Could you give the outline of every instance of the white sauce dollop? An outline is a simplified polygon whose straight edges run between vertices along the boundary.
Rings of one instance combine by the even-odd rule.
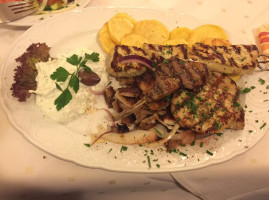
[[[57,70],[60,66],[66,69],[69,73],[73,73],[76,69],[76,67],[66,62],[66,58],[71,56],[75,54],[84,58],[85,53],[91,54],[93,51],[83,48],[59,56],[53,60],[46,62],[40,62],[36,64],[38,74],[36,78],[37,86],[37,90],[32,92],[36,94],[36,105],[48,116],[54,120],[61,123],[65,123],[70,121],[76,118],[81,115],[85,114],[87,109],[91,106],[93,106],[95,101],[95,96],[89,90],[89,86],[85,86],[84,84],[80,83],[79,87],[79,91],[75,93],[72,88],[68,87],[72,95],[72,100],[63,108],[58,112],[54,103],[55,99],[61,94],[61,91],[56,88],[55,81],[50,78],[51,74]],[[96,74],[98,74],[101,80],[97,85],[91,87],[92,90],[97,91],[101,91],[107,86],[108,82],[108,75],[105,69],[105,57],[99,53],[100,62],[96,62],[88,61],[87,64]],[[68,83],[70,77],[64,82],[57,82],[64,91]]]

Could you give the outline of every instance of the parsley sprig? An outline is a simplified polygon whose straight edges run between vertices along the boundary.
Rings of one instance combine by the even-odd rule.
[[[57,68],[55,72],[52,73],[50,77],[52,80],[56,80],[55,85],[56,83],[56,88],[63,92],[55,99],[54,104],[56,105],[56,109],[59,111],[60,110],[68,104],[72,99],[72,95],[70,91],[70,88],[72,88],[76,94],[79,90],[79,80],[78,73],[81,68],[82,68],[87,71],[87,72],[92,73],[92,72],[91,68],[86,65],[87,61],[90,60],[94,62],[98,62],[99,60],[99,54],[94,52],[91,54],[87,54],[86,52],[84,58],[78,56],[78,55],[74,54],[66,59],[66,63],[67,62],[77,67],[76,71],[72,73],[69,73],[65,68],[61,67]],[[66,81],[69,76],[70,78],[67,87],[63,90],[58,83],[59,82],[64,82]]]

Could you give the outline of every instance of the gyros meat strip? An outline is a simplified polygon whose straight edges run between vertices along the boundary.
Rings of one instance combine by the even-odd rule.
[[[210,71],[222,72],[222,73],[235,75],[252,74],[254,70],[258,65],[257,57],[259,53],[257,47],[254,45],[231,45],[227,47],[225,46],[211,46],[200,43],[197,43],[191,47],[183,44],[177,45],[162,45],[144,44],[143,48],[133,47],[132,46],[116,45],[112,57],[111,64],[108,65],[108,73],[113,76],[120,77],[129,77],[138,76],[142,74],[146,71],[146,67],[141,63],[133,62],[123,64],[119,61],[125,56],[136,55],[141,56],[149,60],[154,63],[160,63],[164,60],[175,56],[181,59],[187,60],[191,60],[201,62],[207,64]]]
[[[244,128],[244,112],[239,102],[239,89],[234,81],[224,74],[216,72],[213,72],[207,84],[196,91],[182,90],[174,94],[174,96],[172,100],[171,111],[173,115],[180,127],[189,129],[201,134],[214,133],[218,133],[222,132],[225,128],[232,128],[237,130]],[[236,120],[239,124],[237,125],[235,124]]]

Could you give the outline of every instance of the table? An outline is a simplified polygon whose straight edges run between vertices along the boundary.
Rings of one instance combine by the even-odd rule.
[[[236,157],[224,163],[196,170],[172,173],[149,174],[112,172],[98,169],[89,169],[55,158],[39,149],[30,143],[16,130],[12,127],[4,113],[2,107],[0,110],[0,199],[109,199],[164,199],[185,199],[189,200],[206,199],[269,199],[269,159],[267,155],[269,143],[269,138],[268,134],[254,147],[244,154]],[[164,1],[156,0],[138,0],[134,1],[118,0],[92,0],[87,6],[114,7],[137,7],[159,9],[179,12],[212,22],[216,21],[228,30],[232,28],[246,43],[254,43],[253,30],[263,24],[268,23],[269,15],[269,2],[264,0],[233,1],[195,0],[186,1],[180,0],[168,0]],[[29,27],[18,27],[0,24],[0,62],[11,44]]]

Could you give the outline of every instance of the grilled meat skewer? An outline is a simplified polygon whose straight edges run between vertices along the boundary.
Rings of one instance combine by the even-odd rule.
[[[206,83],[209,76],[209,72],[206,65],[202,63],[190,61],[185,61],[175,57],[173,57],[169,60],[166,60],[162,63],[157,66],[154,75],[155,77],[154,84],[151,84],[151,87],[142,99],[135,104],[129,108],[118,114],[114,116],[114,120],[118,120],[127,116],[131,114],[141,108],[145,103],[150,102],[154,102],[159,100],[173,93],[180,88],[194,89],[202,86]]]
[[[209,70],[212,71],[235,75],[252,74],[254,70],[258,65],[258,61],[257,59],[259,52],[255,45],[231,45],[227,47],[225,46],[211,46],[200,43],[198,43],[190,47],[186,45],[162,45],[144,44],[143,48],[134,47],[130,46],[119,45],[115,46],[114,52],[112,56],[111,64],[107,68],[108,73],[116,77],[132,77],[139,76],[146,72],[146,66],[138,62],[124,63],[121,62],[122,58],[128,56],[132,55],[137,56],[141,56],[150,61],[154,63],[161,63],[164,59],[169,59],[174,56],[184,60],[191,60],[207,64]]]

